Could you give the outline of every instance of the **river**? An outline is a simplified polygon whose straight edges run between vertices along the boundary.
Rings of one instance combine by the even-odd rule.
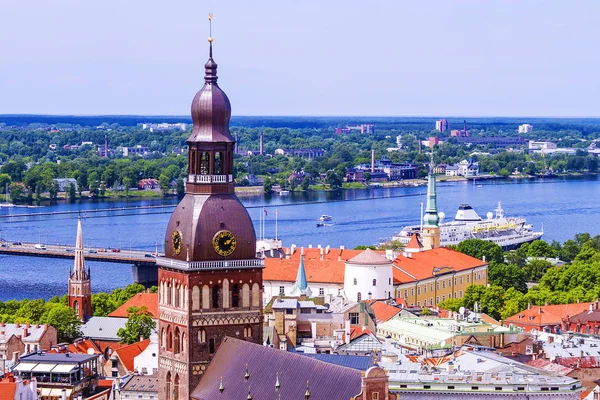
[[[361,244],[374,244],[390,237],[406,225],[419,223],[420,202],[425,202],[426,186],[406,188],[383,188],[334,192],[291,193],[287,196],[269,195],[254,195],[240,196],[241,201],[248,207],[258,236],[261,213],[265,219],[265,238],[275,237],[276,209],[278,234],[286,247],[294,243],[299,246],[318,245],[337,247],[341,245],[351,248]],[[483,217],[501,202],[507,216],[525,216],[537,231],[543,228],[545,241],[565,241],[581,231],[598,235],[600,186],[598,176],[588,176],[575,179],[517,180],[472,182],[438,183],[438,209],[446,214],[447,218],[453,218],[459,203],[469,203]],[[82,213],[84,242],[91,246],[146,250],[153,253],[158,242],[160,252],[166,228],[172,208],[163,208]],[[30,298],[47,298],[65,293],[69,268],[73,261],[45,258],[8,256],[0,255],[0,300]],[[75,242],[77,213],[64,215],[0,218],[0,237],[12,242],[17,240],[36,242],[70,244]],[[63,203],[41,208],[0,208],[0,215],[23,213],[50,212],[156,205],[176,205],[177,199],[145,199],[122,201],[90,201],[68,204]],[[93,291],[109,291],[133,282],[131,268],[125,264],[88,263],[92,270]],[[331,215],[334,219],[329,226],[316,228],[316,221],[321,214]]]

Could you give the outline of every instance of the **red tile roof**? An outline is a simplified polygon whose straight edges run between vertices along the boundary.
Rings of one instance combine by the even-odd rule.
[[[304,251],[305,256],[304,263],[307,280],[309,283],[334,283],[343,284],[344,280],[345,265],[345,261],[360,254],[364,250],[330,249],[328,254],[325,254],[327,249],[323,249],[323,259],[320,258],[320,249],[316,248],[309,249],[305,248]],[[280,281],[295,282],[300,259],[300,249],[296,248],[295,254],[291,254],[289,259],[283,258],[266,258],[263,273],[263,281]]]
[[[116,350],[115,351],[125,368],[130,372],[134,371],[134,358],[147,348],[150,342],[150,339],[146,339],[146,340],[122,347]]]
[[[354,325],[352,325],[350,329],[350,341],[351,341],[365,334],[369,334],[372,333],[371,330],[365,328],[364,330],[362,326]]]
[[[424,247],[420,241],[419,240],[416,234],[414,235],[412,235],[410,240],[408,244],[405,247],[405,249],[420,249]]]
[[[15,397],[16,390],[17,386],[16,382],[5,381],[1,381],[0,384],[0,399],[14,399]]]
[[[158,293],[138,293],[114,311],[107,316],[112,317],[118,317],[127,318],[127,309],[132,306],[140,308],[140,307],[145,306],[152,315],[153,317],[157,319],[159,314],[158,311]]]
[[[573,304],[563,304],[543,306],[534,306],[510,317],[504,320],[505,324],[512,324],[525,326],[538,327],[549,325],[559,325],[564,317],[576,315],[589,308],[591,303],[575,303]]]
[[[371,309],[372,309],[375,316],[376,321],[377,325],[387,321],[396,315],[401,312],[401,309],[388,304],[382,301],[375,301],[370,304]]]
[[[429,278],[435,276],[441,268],[448,268],[454,271],[462,271],[481,266],[488,265],[481,260],[448,248],[442,247],[434,249],[418,252],[408,253],[410,256],[399,255],[394,261],[393,275],[395,284],[413,282]]]
[[[90,354],[88,350],[92,348],[93,354],[103,354],[100,350],[94,343],[91,339],[86,339],[69,345],[62,348],[54,348],[47,352],[52,353],[64,353],[68,352],[76,354]]]

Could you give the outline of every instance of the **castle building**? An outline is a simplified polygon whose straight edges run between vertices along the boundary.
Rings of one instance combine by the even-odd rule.
[[[81,217],[78,221],[74,265],[74,270],[70,271],[68,285],[68,305],[75,310],[77,316],[83,323],[92,316],[91,291],[91,279],[90,268],[86,271],[84,263],[82,229]]]
[[[262,275],[263,261],[256,258],[256,235],[249,214],[234,193],[233,162],[235,143],[229,129],[231,110],[229,99],[217,84],[217,65],[212,57],[212,38],[210,38],[209,60],[205,65],[205,84],[195,96],[191,108],[193,128],[188,140],[188,171],[186,183],[186,194],[171,216],[165,236],[165,258],[157,258],[159,290],[159,400],[189,399],[226,336],[262,345]]]
[[[370,249],[367,249],[356,256],[348,260],[345,265],[344,282],[344,292],[348,299],[360,302],[361,300],[374,299],[387,299],[392,297],[394,292],[392,266],[392,261],[385,256]]]

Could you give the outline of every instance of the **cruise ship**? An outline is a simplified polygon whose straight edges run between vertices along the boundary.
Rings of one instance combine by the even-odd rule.
[[[443,222],[444,214],[440,212],[440,241],[442,246],[456,245],[462,241],[474,238],[493,242],[499,245],[505,250],[515,249],[524,243],[529,243],[542,237],[543,233],[534,231],[532,225],[528,224],[523,217],[505,217],[500,201],[494,213],[487,213],[487,219],[482,219],[469,204],[461,204],[456,214],[454,221],[448,222]],[[420,236],[421,226],[405,226],[400,233],[391,240],[398,241],[407,245],[412,234],[416,234]]]

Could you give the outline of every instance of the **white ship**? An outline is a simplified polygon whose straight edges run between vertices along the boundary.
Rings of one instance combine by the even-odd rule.
[[[461,204],[456,214],[454,221],[448,222],[443,222],[444,214],[440,212],[440,236],[441,246],[456,245],[462,241],[474,238],[493,242],[499,245],[505,250],[509,250],[517,248],[524,243],[533,241],[542,238],[543,230],[539,232],[533,231],[533,227],[522,217],[505,217],[500,201],[494,213],[489,212],[486,219],[482,219],[469,204]],[[391,239],[405,244],[409,242],[411,235],[416,234],[420,236],[421,226],[405,226],[399,234]]]

